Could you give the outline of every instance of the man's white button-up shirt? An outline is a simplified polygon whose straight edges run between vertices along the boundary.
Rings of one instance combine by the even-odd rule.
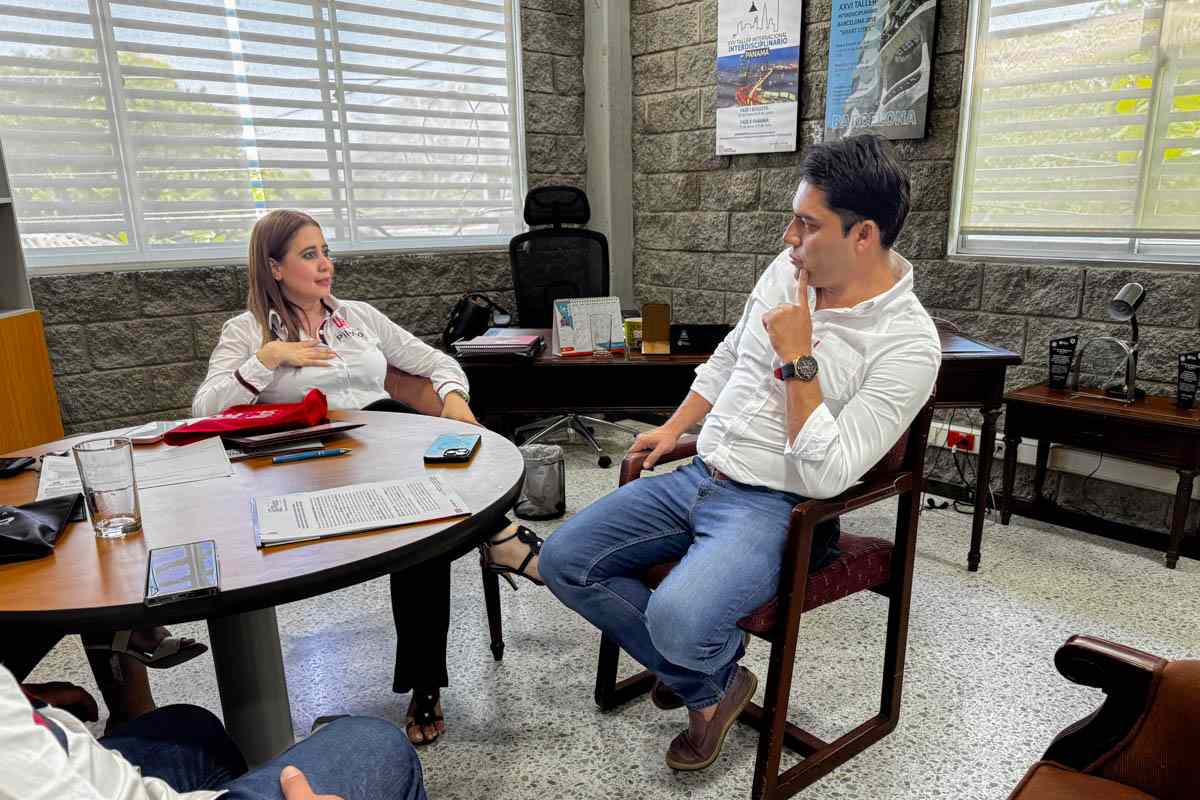
[[[761,320],[766,311],[794,299],[796,270],[784,250],[759,279],[735,328],[700,368],[691,389],[714,406],[703,424],[697,450],[706,463],[734,480],[819,499],[836,496],[854,484],[892,448],[932,394],[941,359],[940,341],[934,323],[913,292],[913,266],[893,250],[890,260],[898,281],[892,288],[853,307],[815,310],[815,291],[810,286],[814,350],[823,402],[809,417],[793,441],[788,441],[786,383],[773,375],[780,364]]]

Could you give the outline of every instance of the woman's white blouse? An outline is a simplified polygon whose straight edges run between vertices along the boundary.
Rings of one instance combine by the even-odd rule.
[[[296,368],[287,366],[269,369],[255,355],[264,342],[260,325],[249,310],[225,322],[219,341],[211,356],[207,376],[194,397],[192,411],[195,416],[208,416],[237,404],[298,402],[313,387],[325,393],[330,409],[358,409],[389,396],[384,386],[388,364],[402,371],[430,379],[442,400],[452,391],[468,392],[468,381],[458,362],[401,328],[368,303],[356,301],[339,301],[330,296],[323,301],[326,313],[317,337],[337,354],[326,366]],[[283,326],[279,316],[272,311],[269,323],[276,338],[282,338]]]

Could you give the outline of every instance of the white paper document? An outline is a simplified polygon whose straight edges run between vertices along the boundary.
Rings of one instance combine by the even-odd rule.
[[[211,478],[232,476],[233,470],[221,439],[215,436],[188,445],[167,447],[150,451],[134,451],[135,476],[140,489],[205,480]]]
[[[233,475],[232,467],[218,436],[183,446],[158,448],[150,451],[135,449],[133,455],[135,479],[139,490]],[[74,456],[63,456],[47,456],[43,458],[37,500],[83,492]]]
[[[263,547],[344,534],[468,515],[470,511],[461,497],[435,475],[415,479],[358,484],[318,491],[255,497],[251,502],[256,544]]]
[[[43,456],[36,499],[41,500],[71,494],[77,494],[82,492],[81,482],[76,464],[72,456]]]

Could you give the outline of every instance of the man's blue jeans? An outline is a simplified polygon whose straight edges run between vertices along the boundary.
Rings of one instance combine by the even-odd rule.
[[[580,511],[544,542],[538,568],[549,589],[563,602],[613,638],[630,655],[654,673],[692,709],[700,709],[718,702],[731,682],[745,647],[736,621],[776,595],[791,511],[804,497],[717,478],[698,456],[692,463],[664,475],[639,478]],[[812,558],[814,571],[836,556],[837,520],[819,527]],[[680,563],[653,593],[639,579],[649,566],[680,559]]]
[[[279,775],[288,764],[301,769],[316,794],[331,794],[350,800],[426,800],[419,760],[405,733],[388,721],[363,717],[346,717],[332,722],[267,763],[247,773],[245,761],[217,718],[205,709],[185,704],[160,708],[130,722],[99,741],[102,745],[117,751],[149,777],[159,777],[177,791],[226,790],[221,800],[283,800]]]

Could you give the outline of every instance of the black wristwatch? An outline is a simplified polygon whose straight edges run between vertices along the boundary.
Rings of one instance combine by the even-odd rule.
[[[816,378],[819,370],[818,362],[810,354],[797,357],[793,362],[786,363],[775,370],[775,377],[786,381],[791,379],[809,382]]]

